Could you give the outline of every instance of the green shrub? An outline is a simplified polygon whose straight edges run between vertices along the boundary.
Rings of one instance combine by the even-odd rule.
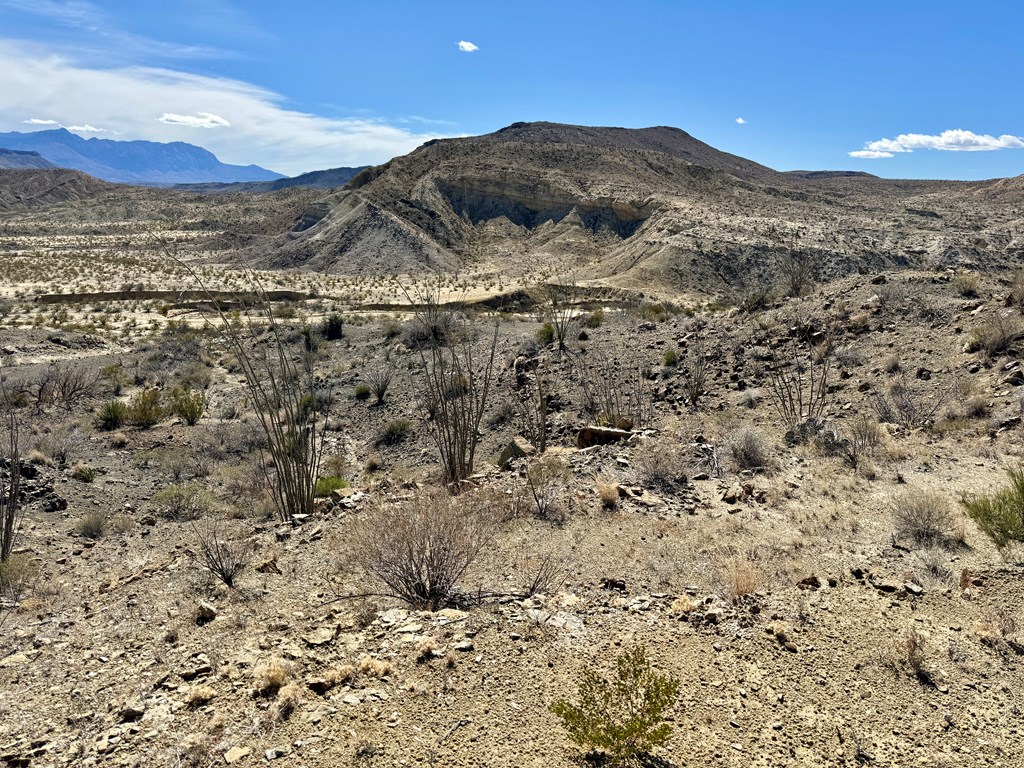
[[[39,575],[39,566],[29,554],[13,554],[4,561],[0,561],[0,596],[13,603],[17,604],[35,582]]]
[[[315,497],[322,498],[329,496],[335,490],[349,487],[349,482],[344,478],[337,476],[318,477],[315,488]]]
[[[1012,543],[1024,541],[1024,466],[1008,470],[1010,485],[992,494],[966,498],[961,501],[968,515],[995,544],[1004,554]]]
[[[205,411],[206,403],[205,395],[202,391],[192,392],[190,386],[186,385],[182,387],[176,387],[170,391],[171,410],[174,414],[180,417],[190,426],[194,426],[202,417]]]
[[[678,696],[679,682],[675,677],[659,675],[648,663],[643,646],[637,646],[616,658],[616,677],[610,681],[589,667],[583,669],[578,695],[580,701],[576,705],[560,699],[551,706],[551,711],[560,718],[572,741],[579,745],[606,754],[612,765],[619,765],[647,754],[655,747],[665,744],[671,734],[671,727],[665,720],[666,711],[673,706]]]
[[[585,326],[592,329],[601,326],[604,320],[604,312],[603,308],[599,308],[590,313],[590,314],[585,321]]]
[[[638,309],[639,316],[645,320],[651,320],[660,322],[668,319],[669,312],[663,304],[655,302],[642,302]]]
[[[1019,320],[1011,316],[999,314],[977,327],[973,328],[970,332],[965,351],[972,352],[981,352],[990,357],[994,357],[1009,352],[1024,332]]]
[[[675,367],[678,362],[678,353],[673,349],[668,349],[663,355],[662,362],[664,367]]]
[[[380,446],[393,446],[403,441],[409,434],[413,425],[409,420],[403,419],[397,419],[388,422],[375,441],[375,445]]]
[[[194,520],[213,511],[214,501],[211,495],[206,489],[194,484],[170,484],[152,496],[151,501],[161,516],[173,520]]]
[[[355,388],[354,395],[355,399],[360,400],[365,400],[369,398],[372,392],[370,386],[366,384],[360,384]]]
[[[113,395],[118,396],[122,393],[123,387],[128,383],[129,379],[122,365],[118,364],[112,364],[102,368],[100,372],[100,376],[108,385]]]
[[[539,343],[547,345],[551,344],[554,342],[556,335],[555,328],[552,322],[548,321],[543,324],[537,332],[537,339]]]
[[[344,326],[344,322],[343,318],[340,314],[334,313],[324,320],[320,332],[325,340],[332,341],[340,340],[343,336]]]
[[[120,428],[128,419],[129,409],[126,404],[119,400],[114,399],[104,402],[98,410],[95,422],[97,427],[102,430],[109,431],[113,431]]]
[[[143,429],[147,429],[156,425],[163,418],[165,411],[161,403],[161,392],[157,389],[149,389],[137,394],[128,407],[127,419],[130,424]]]

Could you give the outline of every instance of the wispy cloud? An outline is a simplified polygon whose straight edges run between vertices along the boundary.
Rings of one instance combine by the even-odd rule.
[[[206,112],[198,112],[194,115],[182,115],[171,113],[166,113],[158,118],[159,122],[172,125],[178,125],[195,128],[211,128],[230,127],[231,123],[224,118],[214,114]]]
[[[736,123],[740,125],[746,124],[748,122],[742,117],[737,117],[735,120]]]
[[[230,122],[230,128],[203,131],[201,144],[226,162],[242,164],[255,163],[288,174],[330,167],[375,164],[408,152],[428,140],[451,135],[455,132],[424,125],[421,130],[367,117],[327,118],[289,108],[281,95],[242,81],[204,76],[167,68],[127,67],[101,68],[87,65],[38,44],[0,39],[0,130],[19,130],[30,115],[43,115],[65,125],[100,126],[129,138],[159,141],[196,141],[197,132],[193,126],[159,120],[164,115],[204,118],[204,113]]]
[[[32,118],[22,121],[24,124],[42,126],[60,126],[59,121],[49,119]]]
[[[95,127],[87,123],[82,125],[72,125],[67,127],[67,130],[80,133],[105,133],[109,132],[108,129]]]
[[[913,133],[899,135],[895,138],[886,138],[866,143],[863,149],[849,152],[849,156],[864,159],[892,158],[897,153],[909,153],[915,150],[966,151],[993,151],[1003,149],[1024,149],[1024,138],[1008,134],[997,136],[976,133],[960,129],[953,129],[934,135]]]
[[[469,53],[474,52],[479,50],[479,47],[473,43],[468,41],[460,40],[456,44],[460,51]]]

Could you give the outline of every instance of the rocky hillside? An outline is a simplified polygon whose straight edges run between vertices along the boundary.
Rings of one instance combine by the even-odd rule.
[[[208,193],[237,192],[263,193],[298,187],[318,189],[334,189],[342,187],[355,176],[367,168],[368,166],[342,167],[310,172],[291,177],[270,181],[192,184],[175,185],[177,188],[189,191]]]
[[[1020,207],[1024,200],[1020,179],[989,182],[896,181],[838,171],[783,173],[719,151],[675,128],[591,128],[543,123],[519,123],[485,136],[429,142],[410,154],[358,174],[345,189],[306,213],[296,231],[250,255],[265,266],[300,266],[334,273],[381,274],[438,268],[492,267],[511,276],[539,266],[556,276],[670,293],[714,293],[747,289],[778,279],[780,259],[793,252],[813,262],[822,278],[882,267],[1000,264],[1020,254],[1024,244]]]
[[[77,171],[62,169],[43,170],[35,169],[24,169],[20,170],[0,170],[0,211],[19,211],[65,203],[76,203],[111,189],[111,185]]]

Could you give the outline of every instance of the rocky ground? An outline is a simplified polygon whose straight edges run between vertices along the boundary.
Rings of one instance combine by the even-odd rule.
[[[325,470],[348,481],[296,525],[277,522],[254,477],[259,441],[239,368],[194,307],[166,307],[158,324],[91,332],[21,321],[34,311],[12,292],[14,322],[2,327],[5,385],[20,394],[26,517],[16,553],[31,571],[20,594],[5,596],[0,627],[0,762],[9,765],[551,766],[575,764],[579,755],[548,706],[574,696],[582,668],[610,669],[621,650],[642,643],[655,666],[682,681],[670,741],[656,758],[674,766],[1016,766],[1022,763],[1022,575],[961,512],[960,497],[997,488],[1020,457],[1022,372],[1015,343],[991,356],[964,350],[976,328],[1019,321],[1010,278],[925,271],[867,274],[820,286],[803,298],[776,302],[757,312],[612,304],[573,308],[565,350],[537,341],[539,310],[503,316],[497,344],[497,370],[473,483],[495,511],[492,539],[463,579],[465,600],[439,611],[419,611],[389,596],[360,566],[353,533],[379,507],[426,495],[440,485],[437,456],[421,401],[421,363],[407,336],[408,313],[375,312],[324,294],[278,311],[289,334],[337,307],[348,319],[343,340],[319,342],[316,370],[334,402],[326,433]],[[852,459],[821,439],[794,443],[772,402],[769,365],[788,366],[790,352],[831,362],[825,419],[840,436],[853,434],[859,418],[878,424],[877,440]],[[119,398],[187,383],[205,392],[206,412],[195,427],[168,415],[152,427],[102,431],[93,424],[100,403],[114,396],[112,364],[123,373]],[[166,519],[160,493],[176,483],[203,490],[203,513],[253,549],[251,564],[232,589],[213,578],[197,562],[202,521]],[[651,411],[618,441],[581,449],[586,388],[609,379]],[[548,451],[498,468],[496,458],[528,448],[520,409],[539,377],[548,382]],[[916,541],[892,515],[901,500],[932,494],[943,511],[941,536]],[[75,398],[42,398],[38,384],[53,365],[106,373]],[[395,373],[383,406],[355,391],[386,359]],[[526,475],[544,464],[552,507],[539,517],[526,496]],[[456,319],[484,351],[494,314],[474,312]],[[701,348],[709,373],[695,407],[686,396],[688,375]],[[382,440],[389,425],[405,421],[400,438]],[[535,595],[525,586],[552,564]]]

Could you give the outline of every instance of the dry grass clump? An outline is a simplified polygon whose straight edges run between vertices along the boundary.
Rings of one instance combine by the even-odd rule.
[[[688,481],[689,457],[685,447],[674,442],[661,442],[649,441],[635,451],[633,455],[642,482],[649,486],[669,490],[686,485]]]
[[[945,496],[932,492],[913,491],[904,493],[892,498],[890,502],[891,511],[899,534],[920,545],[941,544],[950,541],[955,522],[951,503]]]
[[[99,539],[104,535],[108,518],[105,513],[96,512],[94,513],[87,513],[82,516],[76,525],[75,529],[78,534],[89,539]]]
[[[619,505],[619,484],[613,481],[599,476],[595,480],[595,485],[600,503],[602,508],[606,510],[613,510]]]
[[[417,663],[424,663],[429,661],[436,656],[435,652],[439,649],[436,639],[430,636],[424,636],[418,640],[415,650]]]
[[[770,443],[761,431],[753,427],[740,427],[732,432],[728,438],[725,445],[728,455],[737,471],[757,471],[766,472],[771,470],[774,466],[774,458]]]
[[[395,674],[396,669],[392,662],[367,655],[363,655],[356,662],[355,669],[358,673],[364,676],[374,678],[381,678],[388,677]]]
[[[276,699],[274,704],[273,713],[276,719],[280,721],[286,721],[297,708],[301,701],[303,694],[302,688],[296,682],[290,682],[282,687],[278,690]]]
[[[888,659],[883,660],[889,668],[898,674],[911,674],[923,680],[928,678],[924,668],[927,649],[927,636],[921,631],[915,627],[910,627],[894,640]]]
[[[729,598],[735,600],[743,596],[754,593],[761,587],[763,575],[755,562],[748,557],[742,556],[733,556],[726,559],[722,567]]]
[[[215,504],[213,497],[206,489],[194,484],[170,484],[152,496],[151,501],[160,515],[171,520],[194,520],[213,511]]]
[[[201,684],[190,688],[186,701],[187,708],[194,709],[204,706],[214,699],[216,695],[216,691],[209,685]]]
[[[966,352],[981,352],[990,359],[1009,352],[1024,332],[1021,322],[1018,318],[1007,314],[997,314],[983,324],[972,329],[965,347]]]
[[[274,657],[257,663],[253,671],[254,686],[257,694],[266,697],[274,696],[283,688],[291,682],[293,674],[293,665],[281,658]]]

